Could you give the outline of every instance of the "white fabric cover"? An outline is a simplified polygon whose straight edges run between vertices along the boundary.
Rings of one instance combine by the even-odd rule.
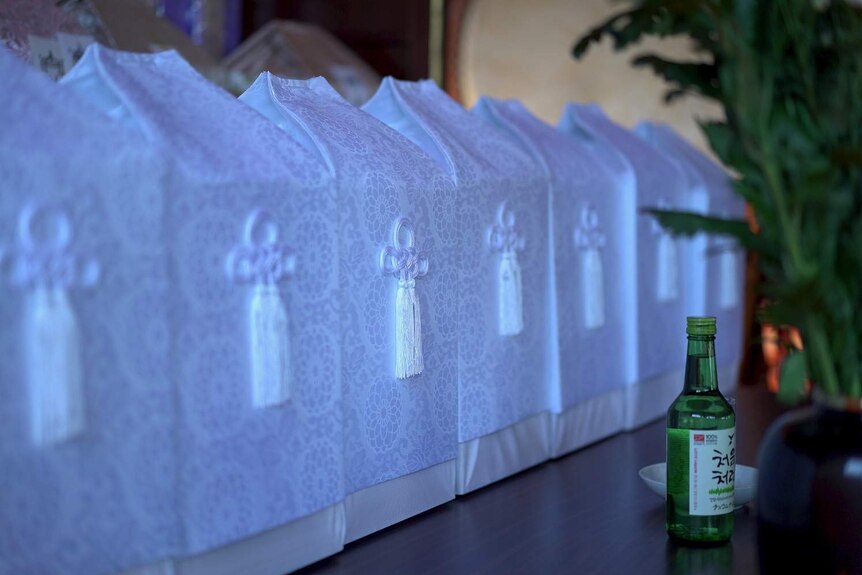
[[[283,575],[342,551],[345,534],[345,514],[343,501],[295,520],[287,524],[196,556],[176,561],[172,565],[172,575],[233,575],[239,573],[246,575]]]
[[[561,413],[596,400],[596,407],[577,410],[586,417],[595,410],[623,412],[623,389],[635,380],[634,332],[630,321],[636,314],[636,282],[634,261],[627,258],[636,216],[634,189],[619,186],[612,168],[604,161],[602,152],[593,143],[569,137],[533,116],[519,102],[495,100],[482,97],[476,105],[475,113],[502,129],[541,165],[551,182],[549,208],[549,270],[552,282],[550,323],[551,359],[548,388],[553,431],[553,456],[622,429],[623,417],[611,417],[607,420],[588,419],[595,429],[584,428],[584,421],[575,422],[574,412],[560,420]],[[578,426],[577,431],[562,429],[567,422]]]
[[[548,181],[540,166],[498,130],[465,110],[430,81],[411,83],[385,78],[378,92],[363,108],[415,142],[444,168],[457,187],[457,207],[448,232],[461,238],[457,260],[461,270],[459,282],[458,427],[458,442],[463,443],[493,433],[545,412],[547,399],[548,313],[547,199]],[[503,307],[507,297],[520,294],[520,308],[508,308],[524,322],[522,332],[503,335]],[[537,460],[536,453],[524,453],[510,459],[510,464],[495,470],[492,481],[516,472]],[[517,290],[506,289],[504,260],[514,252],[520,270]],[[465,478],[458,476],[459,485],[465,485]],[[494,248],[503,246],[503,254]],[[549,457],[544,452],[537,459]]]
[[[239,573],[246,575],[280,575],[294,571],[340,551],[345,537],[345,519],[344,502],[339,503],[293,521],[285,525],[224,546],[212,551],[184,559],[163,561],[124,572],[123,575],[232,575]]]
[[[632,430],[665,416],[668,408],[681,391],[684,383],[684,368],[663,372],[662,374],[646,379],[639,380],[636,384],[626,389],[626,395],[625,426],[627,430]],[[682,354],[685,360],[685,349]],[[683,332],[683,341],[685,341],[685,336]]]
[[[551,414],[549,436],[553,457],[561,456],[606,438],[628,428],[627,405],[629,391],[638,386],[630,386],[625,388],[609,392],[582,402],[562,412]]]
[[[684,210],[704,214],[708,213],[710,208],[709,190],[699,170],[692,164],[665,143],[663,135],[656,133],[651,124],[642,123],[635,126],[634,133],[673,163],[683,176],[686,192],[686,203],[679,208]],[[702,316],[707,313],[707,236],[700,234],[690,238],[680,238],[680,243],[684,251],[684,271],[683,280],[687,315]]]
[[[389,526],[400,520],[421,513],[452,499],[456,472],[456,460],[452,459],[436,465],[359,490],[348,495],[344,503],[347,519],[345,545]]]
[[[635,232],[629,248],[637,258],[637,314],[631,320],[637,331],[637,386],[649,383],[656,379],[671,381],[677,378],[680,389],[686,356],[685,320],[686,316],[683,277],[685,262],[680,241],[670,237],[650,215],[638,213]],[[569,103],[566,107],[559,128],[581,139],[599,138],[615,147],[633,167],[637,189],[637,208],[685,209],[688,199],[684,175],[673,162],[628,130],[612,122],[596,104],[578,105]],[[630,398],[627,419],[637,421],[661,416],[669,403],[662,405],[650,402],[638,406],[638,401],[647,401],[647,393],[629,388]],[[632,414],[633,406],[637,406],[638,416]]]
[[[173,552],[177,541],[174,474],[177,463],[171,445],[176,415],[167,373],[168,359],[165,250],[161,218],[165,164],[159,153],[132,131],[102,115],[75,95],[0,47],[0,305],[0,518],[0,573],[111,573],[161,559]],[[35,207],[33,242],[42,247],[56,238],[58,217],[67,219],[70,241],[52,253],[53,261],[73,261],[74,275],[50,266],[37,268],[38,275],[60,283],[77,320],[82,363],[83,427],[80,433],[54,444],[39,446],[33,441],[23,333],[31,310],[32,285],[16,285],[11,275],[23,258],[21,231],[22,214]],[[80,280],[82,262],[96,261],[100,272],[90,286]]]
[[[548,413],[541,413],[520,421],[499,431],[459,443],[458,450],[456,489],[458,494],[465,494],[481,488],[517,472],[542,463],[550,457],[550,441],[548,435],[550,425]]]
[[[704,265],[703,314],[717,317],[716,359],[719,367],[736,370],[741,359],[744,345],[743,341],[745,261],[745,251],[734,247],[728,239],[701,236],[696,237],[697,252],[693,255]],[[718,217],[742,219],[746,216],[744,202],[733,192],[731,179],[727,171],[675,132],[669,125],[643,122],[635,129],[639,135],[674,159],[686,170],[693,173],[693,177],[699,178],[705,191],[702,211]],[[736,380],[720,379],[720,384],[723,390]]]
[[[137,127],[142,137],[163,146],[176,162],[163,210],[171,290],[167,295],[171,362],[170,374],[178,403],[178,424],[175,437],[179,469],[160,469],[165,476],[178,476],[176,504],[180,518],[179,557],[188,558],[277,527],[332,506],[343,499],[341,412],[339,377],[336,208],[335,189],[323,163],[260,115],[201,77],[173,51],[153,55],[120,53],[94,45],[63,81],[103,109]],[[290,393],[280,404],[258,408],[254,403],[248,312],[257,286],[230,274],[232,261],[237,272],[259,272],[282,281],[272,284],[288,318],[290,349]],[[324,542],[307,540],[308,548],[340,549],[341,539]],[[260,215],[261,228],[244,229]],[[318,537],[313,530],[302,537]]]
[[[323,158],[337,183],[339,209],[341,326],[343,357],[341,377],[343,393],[345,462],[348,541],[389,525],[454,498],[454,479],[425,489],[422,471],[456,459],[456,419],[458,235],[452,227],[456,205],[454,187],[445,173],[418,147],[395,131],[339,96],[322,77],[305,81],[285,80],[264,72],[241,98],[281,127],[313,153]],[[424,370],[409,379],[395,378],[397,278],[384,275],[380,268],[381,250],[395,242],[394,229],[401,217],[409,219],[415,246],[428,260],[428,273],[415,279],[415,293],[420,301]],[[388,505],[363,505],[359,502],[386,500]]]

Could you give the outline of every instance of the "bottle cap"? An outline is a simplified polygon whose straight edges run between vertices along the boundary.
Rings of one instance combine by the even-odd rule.
[[[687,319],[687,326],[686,331],[687,335],[702,336],[714,336],[716,333],[716,318],[711,316],[707,317],[689,316]]]

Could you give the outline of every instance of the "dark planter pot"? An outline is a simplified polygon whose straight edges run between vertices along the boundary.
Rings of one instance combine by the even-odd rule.
[[[813,574],[862,573],[862,411],[858,402],[819,399],[813,406],[788,413],[776,421],[767,432],[760,450],[757,511],[758,517],[758,541],[761,571],[765,574],[809,573]]]

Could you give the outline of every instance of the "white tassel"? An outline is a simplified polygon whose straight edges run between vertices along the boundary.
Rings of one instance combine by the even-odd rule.
[[[246,218],[243,243],[233,247],[226,260],[226,275],[232,282],[250,284],[253,292],[249,306],[249,332],[252,396],[253,405],[258,408],[276,406],[290,399],[291,352],[288,315],[277,285],[294,274],[296,262],[290,246],[280,242],[278,225],[268,213],[260,209],[253,209]]]
[[[81,433],[85,427],[80,330],[73,310],[64,289],[42,286],[33,289],[28,317],[26,344],[34,440],[37,445],[50,445],[65,441]]]
[[[393,230],[393,244],[384,247],[380,254],[380,267],[383,274],[398,278],[398,286],[396,291],[395,328],[395,374],[398,379],[404,379],[421,374],[424,368],[420,303],[415,291],[415,280],[426,276],[429,268],[428,255],[422,250],[417,248],[412,223],[406,218],[400,218],[396,223]]]
[[[254,405],[258,407],[268,407],[280,404],[290,399],[290,346],[288,316],[276,285],[260,283],[254,286],[254,291],[250,305],[251,332],[250,336]]]
[[[605,311],[603,273],[603,266],[599,250],[595,248],[589,248],[583,252],[583,282],[585,318],[585,328],[590,329],[595,329],[603,326],[605,322]]]
[[[524,250],[524,240],[517,232],[515,228],[515,214],[507,208],[507,202],[503,201],[498,208],[496,216],[496,222],[491,226],[488,238],[489,246],[492,251],[500,252],[500,261],[498,271],[498,331],[501,336],[512,336],[520,334],[523,330],[524,325],[523,310],[522,273],[517,257],[517,251]]]
[[[575,228],[574,241],[576,246],[581,252],[581,266],[584,318],[585,329],[595,329],[603,326],[605,321],[604,275],[600,249],[604,247],[606,240],[604,233],[599,224],[599,215],[595,205],[588,203],[582,207],[579,225]]]
[[[500,260],[499,273],[499,298],[498,302],[499,324],[499,333],[503,336],[510,336],[520,334],[524,328],[523,315],[523,303],[521,269],[515,251],[504,251]]]
[[[657,271],[658,291],[658,300],[662,302],[672,301],[678,298],[678,269],[676,247],[675,241],[668,233],[662,233],[659,238],[658,245],[658,267]]]
[[[719,304],[722,309],[730,309],[736,307],[739,302],[739,293],[741,290],[739,283],[737,272],[737,260],[736,255],[732,249],[728,247],[721,253],[720,260],[720,271],[721,275],[720,284],[720,300]]]
[[[405,379],[421,373],[424,368],[422,346],[420,303],[415,291],[415,280],[399,280],[396,296],[396,378]]]

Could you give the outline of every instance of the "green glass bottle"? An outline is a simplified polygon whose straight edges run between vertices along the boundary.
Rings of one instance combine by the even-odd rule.
[[[718,388],[714,341],[716,332],[716,321],[714,317],[688,317],[687,324],[688,346],[684,388],[669,408],[667,415],[667,480],[666,525],[668,534],[674,539],[696,542],[723,542],[730,539],[733,529],[735,462],[735,413]]]

